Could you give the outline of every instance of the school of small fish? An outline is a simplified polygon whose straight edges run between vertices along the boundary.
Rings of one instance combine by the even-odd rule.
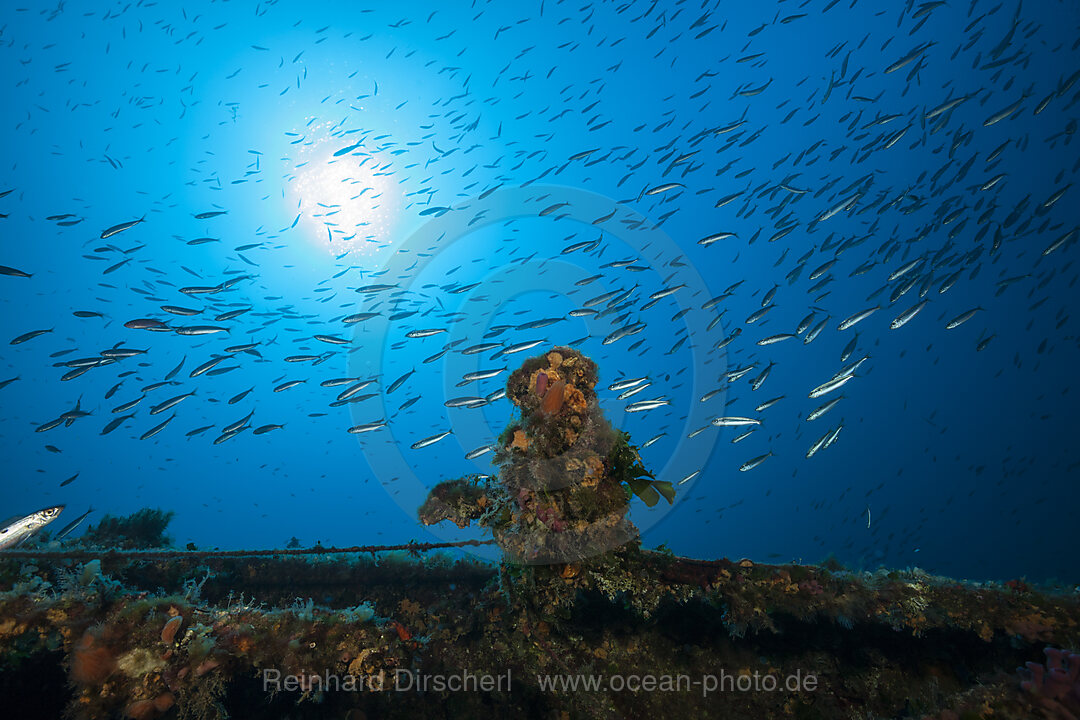
[[[894,28],[885,38],[861,31],[819,55],[775,57],[761,48],[868,9],[870,2],[764,3],[741,11],[761,18],[728,21],[722,6],[637,2],[603,8],[545,2],[511,22],[509,9],[491,9],[500,61],[470,73],[472,31],[444,22],[448,9],[387,22],[302,23],[304,43],[252,42],[221,68],[220,87],[265,88],[287,103],[315,81],[321,65],[306,64],[324,39],[344,35],[363,54],[426,57],[427,73],[457,87],[456,94],[390,87],[404,78],[361,75],[363,93],[332,92],[306,112],[305,126],[277,125],[270,116],[236,158],[202,158],[186,171],[187,201],[147,194],[138,206],[86,206],[74,179],[51,178],[47,199],[22,166],[4,172],[0,208],[6,219],[21,213],[83,256],[81,302],[61,318],[34,310],[55,279],[47,255],[16,263],[0,248],[4,306],[12,327],[0,391],[23,378],[22,365],[50,365],[72,400],[62,406],[7,409],[33,422],[25,437],[5,437],[8,449],[38,433],[60,446],[63,433],[122,435],[154,446],[258,442],[272,458],[275,438],[324,417],[362,442],[391,431],[417,463],[446,446],[460,414],[488,408],[504,419],[511,410],[502,384],[523,359],[559,344],[578,346],[600,364],[604,405],[628,414],[639,446],[731,439],[719,451],[732,475],[758,476],[781,457],[811,463],[837,444],[881,337],[936,328],[966,334],[972,353],[989,347],[1004,303],[1019,304],[1064,326],[1072,307],[1049,289],[1076,284],[1077,197],[1070,180],[1080,166],[1074,142],[1080,93],[1079,38],[1055,50],[1069,60],[1048,72],[1029,68],[1035,45],[1051,28],[1021,2],[900,2],[876,8]],[[85,15],[189,48],[219,46],[233,26],[210,26],[195,13],[141,3]],[[146,85],[128,92],[115,120],[120,131],[157,116],[196,113],[193,93],[163,98]],[[439,237],[395,266],[389,259],[409,228],[451,220],[502,235],[484,243]],[[662,76],[631,78],[618,47],[627,34],[656,49],[656,62],[681,78],[665,91]],[[1038,193],[1003,169],[1020,164],[1033,145],[1055,154],[1060,165],[1042,173],[1051,190]],[[531,64],[529,55],[547,27],[567,22],[592,29],[566,36],[562,65]],[[529,267],[553,299],[511,306],[515,283],[497,276],[511,266]],[[578,184],[613,199],[584,223],[576,201],[548,193],[548,183]],[[333,253],[312,263],[322,277],[311,287],[290,253],[304,232]],[[0,548],[24,539],[60,513],[52,507],[6,525]],[[122,176],[141,150],[113,139],[93,160]],[[674,239],[678,248],[629,247],[623,239],[644,228],[628,207]],[[807,346],[831,335],[845,344],[834,365],[803,364]],[[520,217],[491,224],[487,202],[513,189],[522,199]],[[540,83],[563,88],[521,116],[511,98]],[[982,273],[994,275],[994,292],[974,305],[952,300]],[[401,96],[394,127],[368,120],[365,108]],[[358,357],[385,352],[385,375],[347,374]],[[253,223],[244,203],[285,208],[285,223]],[[451,357],[474,368],[447,380],[461,391],[433,399]],[[57,105],[44,98],[13,122],[19,133]],[[24,48],[4,32],[8,56],[55,55],[61,48]],[[244,118],[244,106],[215,98],[223,127]],[[259,405],[281,392],[297,403],[295,412],[272,414]],[[457,455],[483,468],[495,436]],[[668,102],[633,103],[635,83],[661,85],[649,94]],[[365,332],[375,322],[387,324],[387,346],[372,346]],[[705,479],[701,467],[683,467],[677,485]],[[707,409],[712,420],[685,428],[692,407]],[[705,295],[683,278],[694,267],[711,290]],[[242,57],[273,59],[267,71],[241,67]],[[436,255],[443,264],[433,277],[413,268]],[[799,443],[764,438],[771,428],[792,430]],[[148,60],[146,73],[192,74]],[[432,39],[421,44],[412,25],[424,19]],[[808,383],[779,375],[797,367],[813,377]],[[101,148],[73,126],[70,140]],[[913,158],[906,174],[891,169],[906,154]],[[280,12],[275,2],[262,2],[255,15]],[[385,234],[388,215],[409,220]],[[75,11],[61,2],[44,20]],[[419,104],[425,120],[410,126],[411,110]],[[691,349],[707,358],[704,366],[689,365]],[[334,171],[335,195],[318,174]],[[54,71],[71,74],[78,68],[60,61]]]

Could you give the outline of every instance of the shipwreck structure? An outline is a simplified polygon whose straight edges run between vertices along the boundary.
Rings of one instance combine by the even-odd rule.
[[[164,532],[172,513],[150,509],[126,518],[106,518],[81,538],[0,553],[0,703],[5,717],[152,720],[439,718],[737,718],[963,720],[1074,720],[1080,716],[1080,653],[1080,589],[1073,586],[1032,587],[1025,581],[970,583],[930,575],[920,570],[854,570],[835,563],[767,565],[745,560],[698,560],[642,549],[627,513],[633,495],[650,504],[674,497],[672,488],[649,475],[626,435],[611,427],[596,406],[597,366],[572,349],[558,347],[527,362],[509,378],[508,395],[520,411],[499,439],[496,477],[449,480],[435,487],[419,513],[424,522],[480,523],[495,540],[420,545],[240,551],[173,550]],[[499,564],[425,551],[492,542],[505,551]]]
[[[462,478],[441,483],[433,489],[418,515],[425,525],[447,520],[463,527],[474,521],[489,529],[508,558],[517,563],[541,564],[574,562],[638,542],[638,532],[628,517],[630,499],[635,495],[651,506],[663,498],[672,503],[675,493],[670,483],[656,480],[643,465],[636,448],[631,445],[629,435],[613,427],[600,410],[595,389],[599,370],[594,362],[570,347],[555,347],[548,352],[528,360],[508,378],[507,396],[520,413],[499,436],[495,452],[496,476]]]

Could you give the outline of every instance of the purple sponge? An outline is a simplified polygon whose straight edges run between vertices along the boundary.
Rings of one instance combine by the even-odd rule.
[[[1047,647],[1043,650],[1047,658],[1045,666],[1034,662],[1027,662],[1025,668],[1017,668],[1018,672],[1021,676],[1021,686],[1023,690],[1036,696],[1035,704],[1052,713],[1049,716],[1061,720],[1077,720],[1080,715],[1080,653]]]

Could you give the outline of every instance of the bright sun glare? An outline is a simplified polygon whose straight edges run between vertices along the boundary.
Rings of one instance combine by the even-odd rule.
[[[331,124],[327,122],[306,128],[305,139],[294,154],[296,162],[289,185],[299,222],[310,240],[334,255],[347,252],[371,255],[389,243],[391,230],[398,210],[398,196],[393,190],[393,171],[388,160],[381,159],[377,148],[368,146],[370,134],[355,133],[335,136],[331,135]]]

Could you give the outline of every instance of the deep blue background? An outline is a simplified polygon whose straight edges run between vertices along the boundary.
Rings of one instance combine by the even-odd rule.
[[[625,323],[646,322],[644,332],[603,346],[618,312],[590,326],[575,318],[538,330],[506,330],[494,342],[546,341],[543,347],[593,335],[581,348],[601,364],[604,408],[639,441],[667,432],[643,457],[674,482],[699,469],[671,509],[634,507],[646,541],[691,556],[817,561],[829,553],[861,567],[917,565],[933,572],[976,578],[1077,578],[1080,561],[1074,550],[1080,459],[1072,379],[1078,365],[1076,235],[1045,258],[1046,247],[1077,226],[1077,188],[1046,209],[1039,206],[1073,181],[1080,158],[1073,136],[1080,87],[1076,5],[1048,2],[944,5],[825,3],[607,4],[505,3],[465,6],[281,2],[27,6],[2,10],[4,163],[0,263],[34,273],[31,279],[0,277],[2,379],[21,378],[0,391],[4,516],[67,502],[61,524],[89,506],[118,515],[149,505],[174,509],[176,542],[225,547],[282,547],[291,537],[340,545],[479,536],[415,522],[419,490],[399,473],[399,460],[424,484],[489,467],[463,458],[485,417],[491,439],[511,415],[505,399],[482,410],[446,410],[445,398],[494,392],[507,375],[455,389],[463,371],[515,365],[531,353],[491,360],[491,353],[422,363],[453,335],[478,344],[490,328],[562,315],[603,292],[639,286]],[[598,226],[538,212],[556,202],[540,192],[454,238],[430,234],[440,206],[471,220],[486,189],[517,190],[524,184],[589,192],[659,225],[671,244],[642,246],[625,223]],[[754,435],[733,446],[738,430],[709,430],[689,440],[684,417],[725,370],[759,365],[708,403],[708,412],[755,415],[755,405],[783,394]],[[832,376],[854,331],[837,332],[838,321],[878,302],[886,306],[861,324],[854,358],[871,355],[829,415],[808,424],[809,390]],[[919,285],[890,307],[891,286],[867,300],[902,263],[943,249],[924,311],[904,327],[890,331],[888,321],[918,301]],[[140,316],[198,325],[233,307],[249,307],[228,334],[190,337],[126,329],[122,323]],[[348,409],[326,407],[341,388],[320,388],[319,380],[377,370],[380,396]],[[64,383],[54,363],[95,354],[117,343],[150,351]],[[607,385],[618,376],[646,376],[655,384],[632,400],[667,396],[671,407],[627,416]],[[112,410],[184,359],[177,385],[151,392],[125,427],[101,437]],[[258,340],[262,359],[240,354],[231,373],[189,379],[188,372],[227,345]],[[757,346],[762,336],[793,331],[812,305],[831,318],[816,341]],[[418,309],[385,333],[340,323],[346,313]],[[284,430],[211,444],[219,429],[253,410],[253,424],[284,423]],[[149,416],[150,405],[194,389],[167,430],[147,441],[137,437],[171,413]],[[708,290],[684,289],[643,310],[670,275],[699,275]],[[47,433],[33,432],[79,400],[93,415]],[[807,276],[856,236],[866,240],[841,254],[823,291]],[[252,278],[214,296],[185,296],[181,285],[213,285],[241,273]],[[850,212],[813,222],[853,192],[861,179],[869,186]],[[837,444],[806,460],[810,443],[843,421]],[[160,304],[202,307],[215,308],[190,321],[161,312]],[[755,325],[744,322],[776,284],[775,309]],[[353,337],[353,353],[311,339],[317,333]],[[354,437],[345,428],[385,417],[389,429]],[[146,214],[145,223],[102,241],[102,229]],[[926,121],[929,110],[961,94],[971,97],[951,112]],[[284,357],[329,351],[337,354],[316,368]],[[356,294],[354,288],[380,281],[407,293]],[[945,322],[976,305],[985,310],[954,331]],[[455,434],[421,451],[408,445],[450,428]],[[449,326],[454,332],[417,341],[406,331]],[[740,281],[735,293],[709,313],[701,304]],[[886,68],[928,42],[921,58],[889,74]],[[567,245],[601,237],[600,249],[562,254]],[[738,326],[743,334],[721,354],[709,349]],[[756,393],[747,383],[771,361],[773,373]],[[15,347],[6,340],[47,327],[54,331]],[[1023,99],[1014,115],[987,127],[987,118]],[[738,234],[705,248],[696,241],[721,230]],[[70,228],[45,219],[64,212],[85,219]],[[770,450],[775,455],[746,474],[738,466]],[[797,282],[785,280],[799,258],[812,251]],[[391,395],[388,384],[415,366],[417,373]],[[103,395],[127,370],[136,370],[109,401]],[[641,272],[602,264],[635,257]],[[308,382],[280,394],[271,388],[291,378]],[[938,294],[942,279],[963,269],[952,290]],[[795,231],[769,244],[778,227],[798,222]],[[215,208],[229,214],[202,221],[192,216]],[[106,318],[75,318],[74,310],[102,311]],[[251,386],[256,390],[234,406],[225,401]],[[596,272],[604,277],[582,288],[573,282]],[[646,195],[667,182],[685,186]]]

